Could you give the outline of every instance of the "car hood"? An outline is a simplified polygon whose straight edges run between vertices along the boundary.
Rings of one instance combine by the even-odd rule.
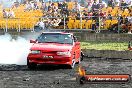
[[[65,44],[49,43],[36,43],[32,45],[31,50],[39,50],[52,51],[68,51],[72,49],[73,45]]]

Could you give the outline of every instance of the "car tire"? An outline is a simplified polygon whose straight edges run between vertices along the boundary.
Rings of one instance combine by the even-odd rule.
[[[76,61],[76,64],[80,64],[81,62],[81,56],[78,61],[77,63]]]
[[[75,66],[75,62],[76,64],[75,59],[74,60],[73,58],[72,63],[73,64],[69,65],[68,66],[69,69],[73,69]]]
[[[28,60],[27,63],[28,68],[32,70],[36,69],[37,65],[38,64],[32,63],[31,64]]]
[[[81,50],[81,55],[80,60],[81,62],[84,58],[84,55],[82,51]]]
[[[76,61],[76,64],[80,64],[84,57],[84,55],[82,51],[81,50],[81,54],[79,59],[77,63]]]

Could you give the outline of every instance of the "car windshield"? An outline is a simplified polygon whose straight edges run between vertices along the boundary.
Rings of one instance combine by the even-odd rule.
[[[55,43],[68,44],[73,44],[73,42],[72,35],[68,34],[54,33],[49,33],[45,34],[47,33],[43,33],[38,37],[37,41],[40,43]]]

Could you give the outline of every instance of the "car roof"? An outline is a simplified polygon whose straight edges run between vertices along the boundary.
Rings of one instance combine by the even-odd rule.
[[[73,36],[73,33],[65,32],[42,32],[46,34],[49,33],[51,33],[56,34],[54,33],[66,34],[72,34]]]

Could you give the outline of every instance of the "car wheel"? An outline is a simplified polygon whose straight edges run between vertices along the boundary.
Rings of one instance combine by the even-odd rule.
[[[81,62],[84,58],[84,55],[82,51],[81,50],[81,55],[80,60]]]
[[[81,50],[81,54],[79,59],[78,62],[75,63],[80,64],[84,57],[84,55],[82,51]]]
[[[75,62],[76,64],[75,59],[74,60],[73,58],[72,63],[73,64],[69,65],[68,66],[69,69],[73,69],[75,66]]]
[[[28,68],[32,70],[36,68],[37,66],[37,64],[33,63],[29,63],[29,61],[27,61],[27,64]]]
[[[76,61],[76,64],[80,64],[81,62],[81,56],[78,61],[77,63]]]

